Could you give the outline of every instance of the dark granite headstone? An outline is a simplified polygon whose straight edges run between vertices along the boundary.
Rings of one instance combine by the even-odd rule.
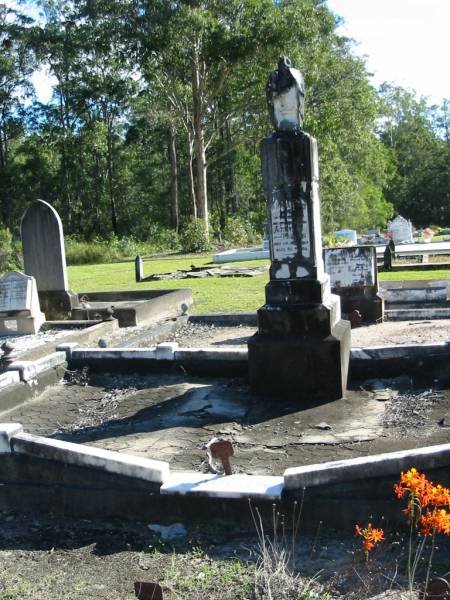
[[[266,287],[266,304],[258,310],[258,332],[248,341],[250,385],[253,391],[262,395],[306,401],[322,401],[340,399],[346,390],[350,344],[350,324],[340,319],[340,299],[331,293],[329,279],[324,271],[321,238],[318,155],[316,139],[302,131],[303,115],[303,76],[284,59],[280,59],[278,71],[273,73],[269,80],[269,109],[276,131],[261,142],[262,172],[267,203],[271,261],[270,280]],[[278,88],[273,82],[282,81]]]

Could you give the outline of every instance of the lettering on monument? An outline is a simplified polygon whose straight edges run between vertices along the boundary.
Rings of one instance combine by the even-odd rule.
[[[274,188],[270,208],[273,260],[283,261],[296,256],[311,257],[311,243],[310,238],[308,209],[306,201],[302,198],[297,198],[295,204],[291,198],[282,199],[282,195],[286,194],[285,189]]]
[[[324,252],[325,270],[330,276],[331,288],[342,288],[358,286],[377,286],[376,261],[376,252],[374,247],[367,246],[361,247],[351,247],[326,249]]]
[[[30,278],[21,276],[20,275],[16,276],[12,273],[0,279],[0,312],[18,311],[25,310],[31,310],[31,290],[32,282]]]

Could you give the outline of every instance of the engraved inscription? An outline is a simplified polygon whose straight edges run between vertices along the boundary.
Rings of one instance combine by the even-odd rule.
[[[29,304],[28,291],[29,286],[27,281],[0,281],[0,311],[25,310],[30,308]]]
[[[300,198],[293,199],[291,193],[275,188],[273,191],[273,198],[270,209],[273,260],[283,261],[297,256],[310,257],[311,253],[311,245],[309,227],[309,219],[307,203],[304,199]],[[287,194],[288,197],[282,198],[282,194]]]
[[[357,286],[373,286],[377,285],[376,274],[376,257],[374,249],[370,247],[351,247],[347,248],[336,248],[324,250],[325,268],[326,272],[330,275],[330,280],[332,288],[341,288]]]

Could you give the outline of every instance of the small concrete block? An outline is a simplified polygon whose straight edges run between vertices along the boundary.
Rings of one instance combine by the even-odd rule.
[[[89,446],[22,433],[15,436],[12,443],[14,452],[27,455],[79,466],[98,468],[123,476],[135,478],[155,483],[161,483],[168,478],[170,471],[168,463]]]
[[[66,354],[67,359],[70,359],[72,352],[75,348],[79,347],[79,343],[73,342],[66,342],[60,344],[56,347],[56,351],[61,352],[65,352]]]
[[[254,498],[270,500],[280,499],[283,488],[283,477],[269,476],[255,476],[240,474],[225,476],[198,473],[178,472],[170,475],[160,488],[160,494],[181,495],[199,495],[208,497],[227,498]]]
[[[0,389],[7,387],[10,385],[15,384],[20,382],[20,376],[19,371],[7,371],[1,374],[0,375]]]
[[[36,374],[38,374],[59,366],[66,362],[66,352],[62,351],[58,351],[47,355],[35,361]]]
[[[0,453],[11,453],[11,448],[10,441],[12,436],[23,431],[22,425],[18,423],[0,423]]]
[[[36,365],[34,361],[22,360],[24,361],[16,361],[7,366],[7,371],[19,371],[20,380],[25,381],[25,382],[35,378],[36,376]]]
[[[175,357],[175,351],[178,350],[179,344],[175,342],[165,342],[157,344],[156,349],[156,360],[168,360],[173,361]]]
[[[371,478],[399,475],[402,471],[406,471],[412,467],[428,470],[450,466],[450,443],[432,446],[350,459],[289,468],[284,473],[284,479],[285,489],[303,489],[320,485],[339,483]]]

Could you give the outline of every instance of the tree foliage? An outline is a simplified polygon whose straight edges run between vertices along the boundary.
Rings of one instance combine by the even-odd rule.
[[[287,54],[305,72],[307,91],[305,128],[319,139],[322,212],[325,231],[340,227],[384,226],[394,208],[421,222],[431,215],[437,224],[448,219],[449,138],[447,106],[432,110],[402,90],[385,87],[380,94],[371,86],[364,62],[353,54],[351,42],[337,33],[335,17],[321,0],[139,0],[38,0],[43,17],[38,23],[0,5],[0,123],[0,214],[2,222],[17,232],[21,211],[38,196],[51,202],[61,214],[66,231],[87,238],[132,235],[141,240],[155,234],[154,226],[179,228],[198,219],[217,237],[238,228],[249,240],[255,231],[262,235],[266,211],[260,170],[259,141],[270,132],[264,93],[266,79],[281,54]],[[27,100],[30,73],[39,66],[47,68],[55,80],[52,100],[46,105]]]

